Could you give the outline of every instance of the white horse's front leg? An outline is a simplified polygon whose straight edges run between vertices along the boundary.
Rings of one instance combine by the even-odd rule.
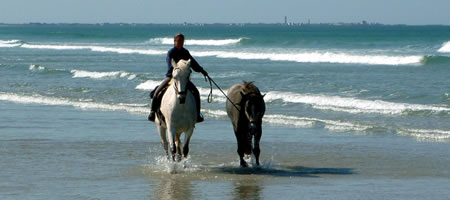
[[[177,132],[175,141],[176,149],[176,161],[181,161],[182,149],[182,144],[180,139],[181,135],[181,131],[180,133],[178,133]]]
[[[184,158],[187,158],[189,151],[189,144],[191,137],[193,133],[193,129],[191,129],[187,131],[186,130],[185,135],[184,141],[183,154]]]
[[[169,155],[168,152],[168,143],[166,137],[166,131],[167,129],[159,125],[157,125],[158,132],[160,136],[161,140],[161,143],[165,152],[167,156]]]
[[[168,133],[167,131],[170,147],[172,158],[173,161],[175,161],[176,147],[175,142],[176,128],[169,124],[168,125]]]

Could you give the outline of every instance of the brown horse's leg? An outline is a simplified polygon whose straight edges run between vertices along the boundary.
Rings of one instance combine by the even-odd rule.
[[[248,166],[244,159],[243,160],[244,154],[244,149],[242,144],[241,143],[243,142],[238,141],[238,147],[237,152],[240,158],[240,166],[243,167],[248,167]]]
[[[261,137],[261,133],[259,130],[258,133],[255,135],[254,140],[254,147],[253,152],[255,156],[256,160],[256,164],[259,166],[260,165],[259,160],[260,151],[259,142]]]

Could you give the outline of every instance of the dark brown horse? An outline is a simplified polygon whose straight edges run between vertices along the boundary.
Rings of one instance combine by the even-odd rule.
[[[256,159],[256,164],[259,165],[259,159],[260,151],[259,144],[262,134],[262,119],[265,112],[265,102],[258,88],[251,82],[244,82],[243,83],[234,85],[228,90],[228,97],[233,102],[227,101],[226,106],[227,113],[232,123],[237,141],[238,147],[237,151],[239,155],[241,167],[247,167],[247,163],[243,160],[244,155],[249,155],[253,152]],[[252,139],[254,144],[252,145]]]

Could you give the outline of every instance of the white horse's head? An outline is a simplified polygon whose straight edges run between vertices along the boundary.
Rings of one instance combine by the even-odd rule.
[[[190,65],[191,61],[190,59],[188,60],[181,60],[177,63],[172,59],[173,73],[172,72],[173,82],[176,90],[177,96],[180,100],[180,104],[184,104],[186,98],[188,81],[190,80],[190,75],[192,72]]]

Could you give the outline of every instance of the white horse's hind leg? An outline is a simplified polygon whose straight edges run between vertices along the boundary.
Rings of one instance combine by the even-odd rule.
[[[159,125],[157,125],[158,132],[160,136],[161,140],[161,143],[166,154],[168,157],[168,143],[166,137],[166,131],[167,129]]]
[[[193,129],[191,129],[185,132],[184,142],[183,153],[184,158],[187,158],[189,151],[189,145],[190,141],[193,131]]]

